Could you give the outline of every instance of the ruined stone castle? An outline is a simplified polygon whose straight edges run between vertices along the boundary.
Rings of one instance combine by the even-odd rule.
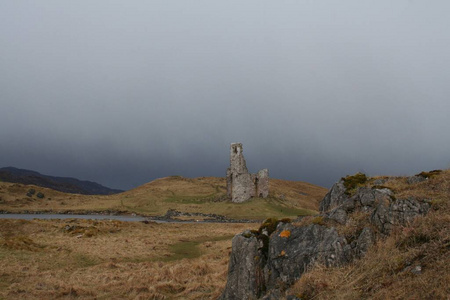
[[[256,174],[250,174],[247,169],[245,160],[243,154],[243,148],[241,143],[232,143],[230,149],[230,167],[228,168],[226,177],[227,181],[227,194],[232,200],[232,202],[239,203],[243,202],[253,197],[257,197],[266,198],[269,193],[269,174],[268,169],[261,170]]]

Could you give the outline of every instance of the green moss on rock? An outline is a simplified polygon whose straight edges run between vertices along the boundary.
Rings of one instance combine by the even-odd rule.
[[[361,186],[366,183],[368,179],[366,175],[363,173],[358,173],[354,175],[341,178],[346,189],[345,193],[348,195],[352,195],[359,186]]]
[[[325,225],[325,220],[323,216],[316,216],[316,217],[312,219],[311,223],[314,224],[321,225]]]
[[[276,230],[277,226],[280,222],[281,221],[276,218],[268,218],[263,222],[258,231],[261,235],[264,229],[267,230],[267,235],[269,236]]]

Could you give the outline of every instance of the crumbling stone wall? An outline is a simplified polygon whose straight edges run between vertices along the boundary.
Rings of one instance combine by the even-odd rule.
[[[269,176],[268,169],[261,170],[256,174],[250,174],[246,166],[246,163],[243,154],[243,148],[241,143],[233,143],[230,147],[230,166],[227,170],[226,179],[227,177],[227,194],[232,200],[232,202],[241,203],[253,197],[258,197],[267,198],[269,191]]]

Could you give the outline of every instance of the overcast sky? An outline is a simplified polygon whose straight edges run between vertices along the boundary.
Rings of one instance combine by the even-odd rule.
[[[315,0],[275,1],[176,1],[48,0],[38,1],[4,0],[0,3],[0,165],[31,169],[49,175],[66,176],[95,181],[110,187],[128,189],[167,175],[197,176],[224,176],[229,163],[229,147],[231,142],[241,142],[250,172],[269,167],[270,177],[305,181],[328,187],[342,176],[362,171],[370,175],[405,175],[450,166],[450,1],[387,0],[365,1],[319,1]]]

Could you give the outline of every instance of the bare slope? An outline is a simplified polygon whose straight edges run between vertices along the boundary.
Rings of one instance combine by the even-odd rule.
[[[273,179],[270,184],[270,191],[269,198],[265,199],[256,198],[241,204],[236,204],[226,201],[226,186],[225,179],[215,177],[185,178],[178,176],[173,176],[155,180],[132,190],[119,194],[104,196],[95,196],[71,194],[66,194],[44,188],[32,186],[25,186],[20,184],[0,183],[0,210],[13,211],[22,211],[26,210],[33,211],[43,210],[62,211],[93,211],[108,210],[130,212],[151,215],[162,215],[169,209],[175,209],[185,212],[196,212],[220,214],[233,218],[261,219],[274,216],[279,217],[294,216],[314,213],[318,208],[318,202],[326,193],[327,189],[306,183]],[[29,189],[35,189],[36,193],[30,197],[26,195]],[[44,194],[43,198],[36,197],[38,192]]]

